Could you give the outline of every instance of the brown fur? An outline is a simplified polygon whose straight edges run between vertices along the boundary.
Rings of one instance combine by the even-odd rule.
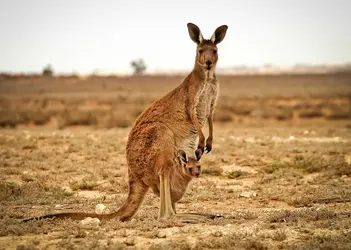
[[[159,218],[169,218],[175,214],[175,204],[183,195],[192,176],[184,172],[179,166],[179,157],[184,159],[183,155],[189,155],[189,166],[199,165],[198,161],[201,157],[205,148],[205,138],[202,129],[208,121],[209,127],[209,136],[206,141],[206,150],[211,152],[213,136],[213,114],[219,90],[219,86],[214,72],[218,57],[216,45],[224,39],[227,26],[219,26],[210,40],[204,40],[200,30],[196,25],[189,23],[188,28],[190,37],[197,45],[195,65],[192,71],[178,87],[160,99],[152,103],[139,117],[135,122],[130,132],[126,149],[129,180],[129,195],[123,206],[117,212],[107,215],[102,215],[75,213],[57,214],[50,217],[67,217],[80,219],[84,217],[111,218],[116,217],[123,221],[131,219],[137,212],[150,186],[160,197],[160,209]],[[179,156],[179,149],[186,151]],[[196,147],[197,139],[199,145]]]

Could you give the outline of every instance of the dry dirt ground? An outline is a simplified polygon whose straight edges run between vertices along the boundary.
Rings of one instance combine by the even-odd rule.
[[[176,220],[156,221],[160,199],[149,193],[135,218],[129,222],[121,222],[114,220],[91,224],[68,220],[45,220],[22,223],[21,219],[54,212],[73,211],[94,212],[97,204],[103,204],[111,211],[115,211],[123,202],[128,191],[125,146],[131,124],[146,106],[178,85],[185,76],[90,77],[86,78],[64,77],[16,76],[0,79],[0,249],[239,249],[351,249],[351,73],[323,75],[240,76],[219,76],[221,92],[215,115],[215,138],[213,151],[202,158],[203,175],[191,182],[186,194],[178,205],[178,212],[208,212],[222,214],[221,218],[197,224],[187,224]]]
[[[202,158],[203,173],[198,179],[194,179],[178,206],[178,212],[208,212],[220,214],[224,217],[202,223],[188,224],[176,220],[156,221],[160,199],[150,191],[135,218],[128,223],[115,220],[89,224],[70,220],[44,220],[22,223],[21,219],[53,212],[72,211],[93,212],[97,204],[105,204],[110,211],[116,210],[127,196],[127,169],[125,157],[125,145],[130,128],[95,129],[78,127],[60,130],[40,127],[9,129],[0,129],[0,249],[193,249],[351,249],[351,128],[349,120],[338,121],[310,120],[297,126],[282,122],[246,126],[235,123],[215,123],[214,150]]]

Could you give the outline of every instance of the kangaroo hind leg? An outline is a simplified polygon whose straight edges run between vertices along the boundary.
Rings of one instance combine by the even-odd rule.
[[[161,219],[168,219],[172,217],[175,213],[173,209],[171,198],[170,185],[170,181],[169,172],[164,173],[160,174],[160,209],[158,218]]]

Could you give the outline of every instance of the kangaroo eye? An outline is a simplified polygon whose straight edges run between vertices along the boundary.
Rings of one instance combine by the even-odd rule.
[[[217,52],[217,50],[214,50],[213,53],[216,54]]]
[[[200,49],[198,52],[201,54],[203,53],[203,50]]]

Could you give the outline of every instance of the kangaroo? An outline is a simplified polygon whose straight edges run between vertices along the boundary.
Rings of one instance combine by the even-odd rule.
[[[158,100],[154,101],[151,105],[142,112],[133,125],[129,135],[126,150],[126,155],[128,167],[129,185],[129,194],[124,204],[117,212],[106,215],[102,215],[75,213],[69,213],[43,216],[38,218],[65,217],[80,219],[87,217],[108,218],[117,218],[123,221],[130,220],[137,212],[149,188],[161,197],[158,219],[167,219],[173,216],[188,219],[213,218],[213,215],[187,214],[176,214],[175,203],[183,196],[188,183],[182,179],[180,173],[175,170],[179,152],[184,164],[186,155],[192,170],[201,158],[205,150],[209,153],[212,149],[213,133],[213,114],[219,91],[219,85],[214,71],[218,60],[217,46],[224,38],[228,27],[224,25],[217,28],[209,40],[204,39],[200,30],[195,24],[189,23],[187,25],[190,37],[197,45],[195,64],[192,71],[179,86]],[[208,121],[209,135],[205,143],[205,138],[202,129]]]
[[[195,24],[189,23],[187,24],[190,37],[197,45],[197,51],[195,59],[195,65],[192,71],[188,76],[183,83],[188,93],[185,101],[186,103],[187,113],[196,131],[199,138],[198,142],[198,146],[196,150],[196,156],[199,160],[206,149],[208,154],[212,149],[213,133],[213,115],[219,92],[219,84],[216,78],[215,69],[218,60],[217,45],[224,39],[228,27],[227,25],[223,25],[217,28],[209,40],[205,40],[199,28]],[[208,121],[209,135],[205,143],[205,138],[201,129]],[[189,136],[194,142],[194,137],[196,137],[194,129],[192,128]],[[192,143],[189,144],[193,146]]]

